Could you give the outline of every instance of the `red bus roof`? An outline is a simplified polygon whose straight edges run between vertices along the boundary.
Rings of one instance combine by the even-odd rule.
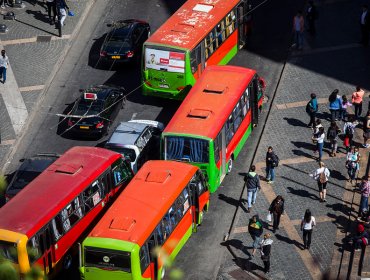
[[[256,73],[255,70],[234,66],[215,66],[207,66],[202,75],[195,84],[186,97],[178,109],[165,129],[163,133],[177,133],[197,135],[214,139],[217,135],[230,115],[236,104]]]
[[[185,4],[176,11],[154,34],[148,38],[147,43],[162,44],[188,49],[192,49],[217,25],[241,0],[187,0]]]
[[[100,174],[105,170],[116,160],[122,156],[119,154],[102,148],[92,147],[73,147],[65,153],[36,178],[18,194],[0,209],[0,228],[25,234],[30,237],[46,224],[70,202],[96,178]]]
[[[154,160],[146,162],[141,168],[125,189],[115,201],[92,231],[90,232],[89,237],[97,237],[117,239],[136,243],[140,246],[145,242],[168,210],[198,169],[197,167],[182,162]]]

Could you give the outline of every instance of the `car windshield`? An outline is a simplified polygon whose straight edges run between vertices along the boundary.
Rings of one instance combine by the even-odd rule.
[[[108,148],[110,150],[117,152],[124,155],[127,158],[132,162],[134,162],[136,158],[136,154],[134,149],[118,147],[105,147]]]
[[[20,169],[16,175],[15,174],[16,177],[13,183],[10,187],[9,190],[14,189],[18,190],[22,189],[34,179],[42,172],[40,171],[21,170]]]
[[[178,160],[190,162],[205,163],[209,163],[209,142],[205,140],[201,139],[187,137],[175,136],[166,136],[165,139],[165,160]]]
[[[87,100],[81,99],[77,106],[76,110],[72,113],[75,115],[96,115],[100,113],[103,109],[103,102],[100,100],[89,101]]]
[[[18,259],[17,248],[16,243],[4,241],[0,241],[0,257],[7,259],[14,263],[18,263]]]
[[[127,272],[131,272],[131,265],[130,252],[119,251],[115,250],[87,247],[85,247],[85,267],[97,267],[106,268],[112,270],[121,270]]]

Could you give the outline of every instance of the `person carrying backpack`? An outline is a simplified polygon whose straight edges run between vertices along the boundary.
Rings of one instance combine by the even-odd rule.
[[[346,150],[347,154],[350,150],[350,146],[351,148],[353,145],[353,138],[356,125],[353,121],[353,116],[348,116],[348,118],[344,125],[343,129],[344,135],[344,145],[346,148]]]
[[[263,232],[263,228],[262,224],[259,219],[259,217],[258,215],[254,215],[249,221],[248,227],[248,231],[250,234],[253,240],[253,244],[252,246],[253,248],[251,256],[253,258],[255,254],[261,240],[261,236]]]
[[[310,121],[307,126],[312,128],[315,124],[316,112],[317,114],[318,108],[318,104],[317,100],[316,95],[315,93],[311,93],[310,97],[311,97],[310,101],[307,103],[306,108],[306,112],[310,117]]]
[[[244,178],[244,180],[246,184],[247,189],[248,207],[247,212],[249,213],[252,206],[256,201],[257,191],[261,189],[259,177],[257,173],[255,172],[256,168],[253,164],[250,169],[250,171]]]
[[[268,182],[268,184],[272,184],[274,183],[275,175],[275,167],[277,167],[279,163],[279,158],[274,152],[272,147],[270,145],[266,154],[266,179]]]
[[[284,211],[284,198],[280,195],[278,195],[272,202],[270,205],[269,209],[269,213],[273,215],[273,232],[275,233],[278,228],[279,230],[280,218]]]
[[[330,156],[334,157],[336,156],[338,144],[337,145],[338,135],[341,131],[337,125],[335,121],[332,121],[330,126],[328,129],[327,134],[327,138],[329,141],[331,145],[331,152]]]
[[[330,172],[328,168],[327,169],[324,163],[320,161],[319,164],[319,168],[312,174],[309,175],[314,178],[317,182],[319,190],[320,202],[326,202],[326,188],[328,180],[330,176]]]

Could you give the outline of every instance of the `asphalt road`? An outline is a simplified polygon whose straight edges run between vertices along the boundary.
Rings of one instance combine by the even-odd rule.
[[[142,19],[149,22],[153,33],[184,1],[170,1],[100,0],[95,3],[90,16],[85,21],[78,37],[66,57],[48,91],[37,114],[26,129],[21,143],[17,148],[17,153],[8,167],[8,172],[15,170],[21,158],[44,152],[62,153],[71,147],[78,145],[91,146],[101,145],[107,138],[103,138],[98,141],[67,138],[63,132],[63,125],[55,114],[65,112],[70,104],[79,96],[79,89],[95,84],[111,84],[124,86],[129,93],[125,107],[119,114],[113,127],[119,122],[133,118],[158,120],[166,124],[179,106],[179,102],[170,101],[142,96],[140,90],[140,68],[132,65],[113,68],[109,70],[96,67],[99,48],[104,34],[110,29],[105,25],[113,20],[132,18]],[[175,265],[184,271],[186,279],[215,279],[222,261],[226,248],[222,246],[223,235],[228,231],[242,188],[242,174],[249,168],[264,122],[269,107],[265,105],[260,122],[260,126],[255,130],[234,167],[233,171],[225,180],[222,186],[211,198],[211,206],[198,233],[194,234],[178,256]],[[241,51],[229,64],[255,68],[267,82],[266,96],[272,98],[282,70],[291,38],[291,18],[297,9],[302,7],[303,1],[268,1],[257,9],[254,14],[254,30],[247,49]],[[254,0],[255,6],[262,2]],[[78,279],[77,273],[74,277]]]

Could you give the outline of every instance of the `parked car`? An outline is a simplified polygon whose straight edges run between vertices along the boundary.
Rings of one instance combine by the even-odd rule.
[[[105,38],[105,39],[100,50],[100,55],[101,59],[111,62],[115,61],[120,62],[128,62],[133,61],[136,59],[138,60],[141,55],[143,43],[145,42],[150,35],[150,27],[148,23],[143,21],[132,19],[126,20],[118,21],[107,26],[112,27],[110,31]]]
[[[156,121],[146,120],[133,120],[126,122],[121,122],[113,133],[109,140],[105,143],[105,148],[118,152],[124,155],[125,157],[130,159],[132,169],[135,174],[147,160],[154,159],[159,159],[160,154],[159,151],[159,144],[161,132],[163,131],[164,127],[162,123]]]
[[[119,88],[102,85],[98,85],[84,90],[80,98],[76,100],[70,114],[72,116],[67,119],[68,130],[73,134],[80,136],[93,136],[101,137],[108,133],[109,129],[115,118],[124,104],[124,99],[125,91],[123,88]]]
[[[38,154],[26,159],[21,160],[22,163],[18,169],[15,173],[6,189],[5,194],[6,201],[8,201],[13,197],[33,180],[46,169],[55,161],[60,157],[56,154]]]

